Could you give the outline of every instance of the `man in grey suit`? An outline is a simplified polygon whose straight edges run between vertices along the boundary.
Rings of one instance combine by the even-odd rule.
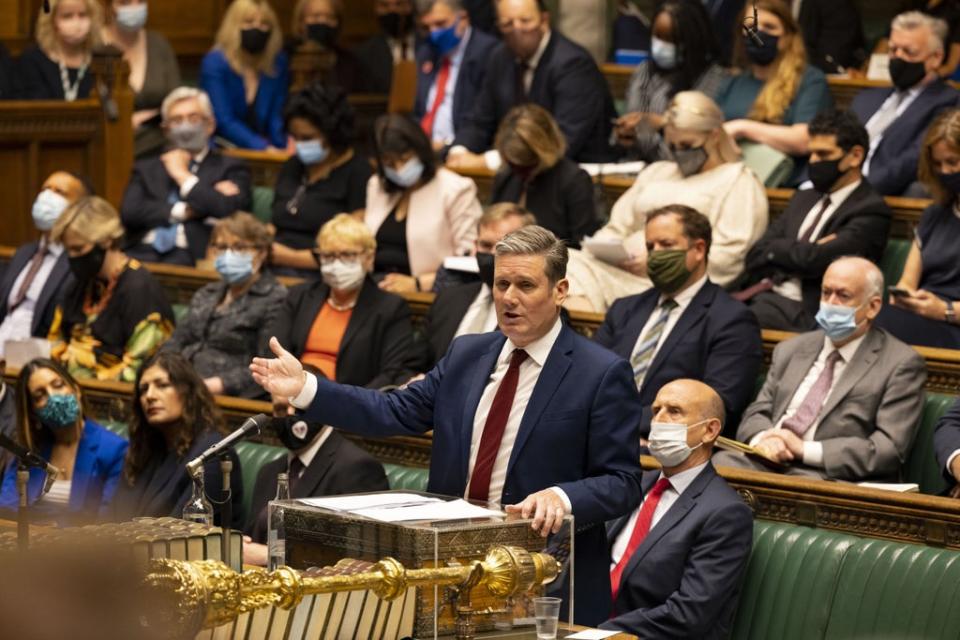
[[[820,309],[816,318],[821,329],[799,335],[778,345],[764,385],[755,401],[748,407],[737,432],[737,439],[750,444],[769,457],[788,466],[789,474],[853,481],[867,480],[895,481],[912,445],[924,403],[925,362],[913,349],[872,324],[882,306],[883,276],[874,264],[862,258],[844,257],[832,262],[822,280]],[[713,460],[716,465],[766,469],[739,453],[719,452]]]

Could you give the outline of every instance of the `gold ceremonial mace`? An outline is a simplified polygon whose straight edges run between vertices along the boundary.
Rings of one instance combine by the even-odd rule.
[[[308,595],[363,590],[372,590],[382,600],[394,600],[412,586],[461,585],[469,581],[484,585],[495,597],[511,597],[555,580],[559,572],[559,564],[552,556],[511,546],[495,546],[490,549],[484,559],[458,566],[417,569],[407,569],[394,558],[384,558],[364,573],[310,577],[288,567],[281,567],[272,572],[257,568],[238,574],[220,561],[208,560],[190,562],[165,559],[151,560],[151,572],[143,581],[152,603],[151,612],[144,622],[153,628],[168,629],[173,633],[192,634],[233,621],[243,613],[270,606],[291,610]]]

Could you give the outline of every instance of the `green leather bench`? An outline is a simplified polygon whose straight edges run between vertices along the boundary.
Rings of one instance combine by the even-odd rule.
[[[415,467],[387,463],[383,464],[390,488],[394,490],[403,490],[426,491],[429,471],[427,468]]]
[[[941,417],[955,402],[956,397],[944,394],[927,392],[921,420],[913,446],[902,469],[902,481],[919,484],[921,494],[941,495],[948,488],[940,468],[936,461],[933,440],[933,436],[937,423]]]
[[[272,219],[272,206],[274,198],[274,188],[267,186],[254,186],[252,190],[252,200],[251,213],[257,217],[263,223],[270,223]]]
[[[889,287],[895,285],[899,280],[902,274],[912,243],[910,240],[899,238],[890,238],[887,242],[884,252],[878,264],[884,276],[885,285]]]
[[[285,448],[244,441],[239,443],[234,447],[240,463],[243,492],[243,511],[244,523],[249,519],[254,488],[257,477],[262,467],[287,454]]]

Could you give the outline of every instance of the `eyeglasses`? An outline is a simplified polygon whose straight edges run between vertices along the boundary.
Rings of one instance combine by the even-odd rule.
[[[232,244],[217,243],[208,245],[211,249],[217,252],[224,252],[230,250],[236,253],[253,251],[257,249],[257,247],[248,243],[238,243]]]
[[[323,252],[318,249],[313,249],[312,252],[316,261],[323,263],[330,263],[338,260],[342,262],[357,262],[365,252],[361,251],[324,252]]]

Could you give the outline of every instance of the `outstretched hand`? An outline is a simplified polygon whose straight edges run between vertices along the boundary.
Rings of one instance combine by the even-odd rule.
[[[294,398],[299,395],[303,388],[306,380],[305,373],[301,364],[296,357],[282,347],[276,337],[271,337],[269,344],[271,350],[277,358],[270,359],[257,357],[253,359],[250,368],[254,381],[270,394],[284,398]]]

